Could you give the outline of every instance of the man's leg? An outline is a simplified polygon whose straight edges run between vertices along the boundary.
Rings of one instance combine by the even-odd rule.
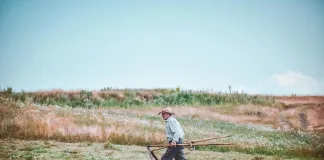
[[[185,148],[181,146],[181,147],[180,151],[176,154],[175,159],[176,160],[186,160],[185,156],[184,155],[183,148]],[[179,147],[180,147],[180,146],[179,145]]]
[[[182,146],[177,146],[178,149],[176,155],[175,156],[175,160],[186,160],[186,158],[185,158],[183,150],[185,148]],[[183,144],[183,140],[181,139],[180,138],[178,144]]]
[[[161,160],[171,160],[176,156],[179,151],[179,147],[173,147],[175,148],[168,147],[166,151],[161,158]]]

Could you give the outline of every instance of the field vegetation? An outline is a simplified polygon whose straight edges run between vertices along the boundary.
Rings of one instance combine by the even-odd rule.
[[[169,106],[187,105],[192,106],[211,106],[223,104],[261,104],[265,105],[274,103],[274,96],[260,95],[249,95],[243,92],[231,91],[230,89],[228,93],[220,93],[222,92],[213,93],[206,91],[180,90],[180,88],[172,89],[154,89],[150,90],[140,89],[120,89],[104,88],[99,91],[88,91],[84,90],[74,91],[65,91],[58,89],[49,91],[27,92],[23,91],[19,92],[14,92],[10,87],[2,91],[3,95],[6,95],[20,101],[25,102],[27,101],[45,105],[54,105],[76,107],[83,107],[87,108],[98,107],[121,107],[125,108],[134,107]]]
[[[179,88],[173,89],[154,89],[150,90],[138,89],[119,89],[105,88],[100,91],[66,91],[60,90],[29,92],[15,92],[10,88],[3,89],[0,94],[0,116],[1,120],[0,133],[0,157],[7,159],[147,159],[146,145],[165,143],[164,122],[157,114],[164,106],[172,106],[177,118],[186,132],[185,141],[202,139],[208,137],[231,135],[230,137],[210,142],[229,142],[235,144],[231,146],[219,146],[197,147],[195,151],[184,150],[188,159],[323,159],[324,151],[323,113],[324,113],[323,96],[304,96],[300,97],[295,95],[285,96],[251,95],[234,91],[229,87],[228,93],[201,91],[183,91]],[[156,152],[160,156],[164,150]]]

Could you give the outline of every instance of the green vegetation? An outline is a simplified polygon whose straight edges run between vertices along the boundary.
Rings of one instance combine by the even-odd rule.
[[[301,157],[321,157],[323,153],[321,153],[324,149],[324,137],[323,132],[315,133],[310,133],[299,131],[295,131],[283,132],[279,130],[272,129],[261,125],[243,124],[236,124],[227,122],[219,121],[195,119],[185,117],[183,118],[178,118],[181,124],[183,124],[187,134],[187,139],[201,139],[206,137],[210,137],[212,136],[205,133],[218,133],[224,135],[231,135],[233,136],[223,140],[236,144],[233,146],[199,146],[195,149],[202,150],[225,152],[236,151],[238,152],[255,155],[272,155],[281,156],[286,158]]]
[[[172,89],[154,89],[150,90],[130,89],[122,89],[124,90],[117,89],[105,88],[100,91],[87,91],[85,90],[69,92],[65,92],[61,90],[55,90],[44,92],[13,92],[13,89],[9,87],[0,92],[1,95],[24,102],[28,100],[32,102],[44,105],[52,105],[76,107],[83,107],[87,108],[98,107],[122,107],[126,108],[133,107],[158,106],[170,105],[175,106],[182,105],[193,106],[197,105],[202,106],[212,106],[222,104],[253,104],[266,105],[274,102],[274,97],[270,96],[253,95],[249,95],[243,92],[232,91],[230,86],[229,89],[230,93],[210,93],[207,91],[195,91],[189,90],[181,91],[180,88]]]
[[[30,144],[26,146],[25,146],[22,148],[21,148],[15,152],[10,153],[8,156],[9,159],[27,159],[27,160],[31,159],[35,159],[37,156],[38,155],[42,153],[46,153],[47,151],[47,150],[44,146],[40,145],[34,145]]]

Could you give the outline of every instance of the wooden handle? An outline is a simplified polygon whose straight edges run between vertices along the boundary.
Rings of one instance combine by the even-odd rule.
[[[200,140],[195,141],[191,141],[191,143],[195,143],[202,142],[215,139],[219,139],[229,137],[231,136],[219,136],[221,137],[208,138]]]
[[[208,138],[200,140],[188,142],[182,143],[184,144],[188,144],[193,143],[191,144],[195,143],[202,142],[215,139],[219,139],[223,138],[230,137],[230,135],[228,136],[222,136],[218,137]],[[148,145],[151,147],[168,147],[168,144],[164,144],[166,145]]]
[[[231,143],[199,143],[201,144],[197,143],[196,144],[192,144],[192,146],[200,146],[215,145],[234,145]],[[148,147],[161,147],[165,148],[170,146],[172,145],[151,145]],[[176,144],[176,146],[190,146],[190,144]]]

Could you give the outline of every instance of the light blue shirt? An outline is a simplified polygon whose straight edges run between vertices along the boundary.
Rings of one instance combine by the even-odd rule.
[[[166,121],[166,126],[165,124],[166,130],[166,136],[168,141],[178,142],[180,137],[182,140],[184,137],[184,132],[180,124],[174,117],[170,116]]]

